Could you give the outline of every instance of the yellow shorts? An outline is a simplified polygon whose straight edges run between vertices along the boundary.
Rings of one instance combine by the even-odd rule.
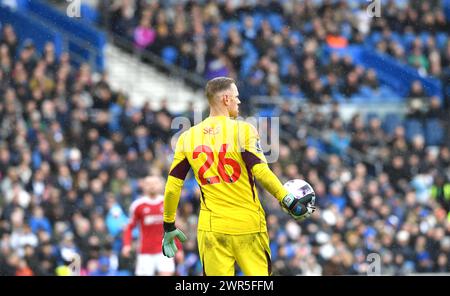
[[[197,238],[198,239],[199,253],[203,268],[204,276],[231,276],[235,275],[235,263],[237,263],[245,276],[266,276],[271,275],[271,261],[269,244],[269,240],[267,232],[239,235],[233,235],[199,230]]]

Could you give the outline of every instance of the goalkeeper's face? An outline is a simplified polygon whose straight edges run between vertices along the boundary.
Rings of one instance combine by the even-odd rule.
[[[228,91],[226,95],[227,97],[227,107],[229,115],[232,118],[237,118],[239,114],[239,105],[241,102],[239,99],[239,93],[236,85],[232,84],[229,91]]]

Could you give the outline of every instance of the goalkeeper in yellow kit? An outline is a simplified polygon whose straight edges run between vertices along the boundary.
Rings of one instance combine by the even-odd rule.
[[[279,180],[268,167],[265,157],[260,147],[259,136],[255,128],[246,122],[235,120],[239,112],[239,94],[234,79],[219,76],[209,81],[206,86],[206,95],[210,108],[210,117],[181,134],[177,142],[173,161],[165,188],[164,205],[164,225],[163,252],[166,257],[173,257],[177,250],[174,239],[178,238],[182,243],[187,238],[175,225],[176,213],[184,180],[191,167],[201,190],[201,204],[199,217],[197,238],[200,258],[203,266],[204,275],[235,275],[234,266],[236,262],[245,275],[271,275],[270,251],[264,211],[259,200],[254,181],[255,179],[263,185],[295,219],[302,219],[310,215],[315,209],[307,205],[311,197],[301,200],[297,199],[285,189]]]

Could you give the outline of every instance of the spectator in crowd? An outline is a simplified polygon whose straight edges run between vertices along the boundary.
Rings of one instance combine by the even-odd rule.
[[[285,94],[297,96],[305,95],[312,102],[328,101],[331,97],[324,97],[318,80],[324,78],[314,73],[327,69],[326,73],[335,72],[337,79],[336,93],[348,98],[370,95],[380,87],[373,70],[363,69],[354,73],[355,65],[348,56],[341,61],[337,54],[331,53],[331,63],[327,63],[329,48],[343,49],[352,43],[372,46],[419,70],[421,75],[433,75],[440,80],[448,67],[448,39],[445,34],[446,21],[441,4],[432,10],[429,5],[405,6],[389,0],[382,8],[381,12],[386,18],[368,18],[366,12],[368,4],[364,3],[360,7],[348,4],[344,1],[333,2],[323,1],[303,3],[288,0],[275,6],[276,0],[268,4],[243,1],[238,3],[227,1],[223,4],[214,2],[196,4],[185,2],[174,5],[164,5],[161,1],[144,2],[124,1],[109,10],[112,31],[131,40],[140,48],[163,56],[166,50],[174,55],[170,60],[179,66],[202,75],[207,79],[217,76],[231,76],[244,82],[243,93],[254,93],[251,85],[255,83],[253,73],[260,73],[262,79],[258,95],[272,95]],[[286,79],[287,69],[294,69],[295,65],[304,77],[312,77],[304,83],[299,79]],[[371,88],[366,92],[360,92],[363,83]],[[282,82],[274,85],[273,80]],[[375,37],[380,32],[380,38]]]

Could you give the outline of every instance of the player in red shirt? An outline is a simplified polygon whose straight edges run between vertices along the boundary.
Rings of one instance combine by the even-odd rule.
[[[135,226],[139,224],[140,235],[135,275],[140,276],[152,276],[156,274],[161,275],[174,275],[175,269],[175,263],[173,258],[167,258],[162,254],[161,243],[163,236],[163,202],[164,198],[162,194],[163,188],[163,182],[159,177],[153,176],[149,176],[144,179],[141,184],[143,195],[134,201],[130,207],[130,221],[124,230],[122,256],[129,257],[131,251],[132,235],[132,231]]]

